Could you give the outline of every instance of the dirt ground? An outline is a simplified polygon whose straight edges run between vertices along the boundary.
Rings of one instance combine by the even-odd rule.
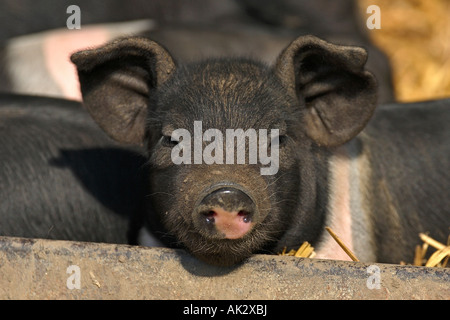
[[[367,7],[371,5],[379,6],[381,14],[381,29],[368,30],[370,38],[388,55],[392,63],[395,91],[398,101],[407,102],[450,97],[450,0],[433,0],[429,1],[419,0],[359,0],[362,18],[364,23],[371,14],[366,13]]]

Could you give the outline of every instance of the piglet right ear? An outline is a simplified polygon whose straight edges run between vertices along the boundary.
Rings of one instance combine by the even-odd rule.
[[[117,40],[96,49],[77,52],[71,56],[71,60],[77,67],[84,105],[90,113],[93,118],[106,133],[119,142],[134,144],[142,144],[145,138],[146,120],[152,90],[160,86],[169,79],[175,69],[175,64],[171,56],[162,46],[151,40],[141,37],[131,37]]]
[[[377,90],[376,80],[372,74],[364,69],[367,58],[367,53],[363,48],[331,44],[313,36],[302,36],[293,41],[279,56],[275,68],[275,72],[283,83],[291,96],[297,99],[299,106],[303,108],[303,119],[305,133],[320,146],[329,147],[336,147],[348,141],[357,135],[365,126],[371,117],[376,106]]]

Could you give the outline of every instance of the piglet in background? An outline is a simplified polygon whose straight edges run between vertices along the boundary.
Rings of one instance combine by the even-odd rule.
[[[346,0],[331,1],[298,1],[284,0],[275,2],[267,1],[202,0],[188,1],[175,0],[163,1],[130,0],[126,2],[119,0],[106,0],[98,3],[84,0],[66,1],[41,0],[38,5],[31,0],[17,0],[13,5],[7,2],[0,4],[0,92],[42,95],[82,101],[76,71],[69,58],[72,53],[84,49],[97,47],[121,36],[142,35],[157,41],[167,48],[178,61],[189,62],[202,58],[247,56],[269,64],[273,64],[279,52],[298,36],[311,34],[337,44],[363,46],[369,53],[367,68],[374,73],[378,81],[380,103],[395,101],[389,62],[385,55],[370,41],[355,2]]]

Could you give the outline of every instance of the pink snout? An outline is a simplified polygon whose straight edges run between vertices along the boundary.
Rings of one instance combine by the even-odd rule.
[[[216,207],[209,211],[205,216],[207,223],[211,223],[215,224],[216,230],[224,235],[226,239],[237,239],[241,238],[251,230],[253,223],[249,213],[243,210],[237,211],[227,211],[220,207]]]
[[[230,187],[224,187],[209,194],[203,199],[193,214],[194,223],[200,233],[209,238],[222,239],[240,239],[250,232],[255,223],[257,216],[254,202],[246,193],[238,189]]]

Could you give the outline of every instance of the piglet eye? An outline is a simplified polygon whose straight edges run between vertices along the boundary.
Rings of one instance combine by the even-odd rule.
[[[279,138],[279,144],[282,145],[286,144],[288,140],[288,137],[285,135],[280,135]]]
[[[162,136],[161,140],[161,144],[166,147],[172,147],[176,146],[179,142],[178,140],[174,140],[173,141],[172,136]]]
[[[288,140],[288,137],[284,135],[279,135],[278,138],[278,145],[281,146],[282,146],[286,144]],[[270,144],[271,146],[272,144],[272,140]]]

